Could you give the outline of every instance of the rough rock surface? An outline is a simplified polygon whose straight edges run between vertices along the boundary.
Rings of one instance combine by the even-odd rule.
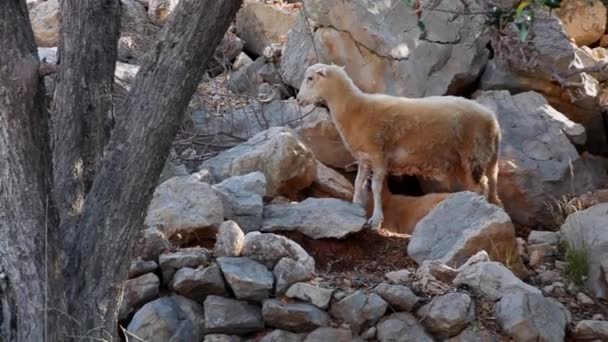
[[[224,210],[222,202],[217,196],[210,185],[202,182],[190,181],[186,178],[175,177],[166,181],[157,187],[152,198],[145,221],[145,226],[158,229],[164,232],[168,238],[178,234],[187,234],[195,231],[199,232],[203,229],[209,229],[210,236],[214,235],[217,228],[224,220]]]
[[[187,248],[181,249],[175,252],[164,253],[159,256],[159,265],[161,270],[163,283],[166,284],[170,284],[176,271],[181,268],[186,267],[195,268],[201,266],[207,266],[210,261],[210,255],[209,251],[203,248],[195,247]]]
[[[323,309],[327,309],[330,301],[332,297],[334,290],[321,287],[305,283],[296,283],[291,286],[286,293],[287,297],[309,302],[319,308]]]
[[[122,301],[119,314],[119,319],[124,319],[135,309],[144,304],[158,297],[159,293],[160,280],[154,273],[148,273],[136,278],[130,279],[126,282]]]
[[[583,320],[578,323],[574,329],[573,334],[574,339],[579,340],[585,340],[589,341],[594,340],[599,340],[601,341],[608,340],[608,321],[587,320]]]
[[[246,142],[227,150],[212,158],[205,161],[200,167],[209,169],[216,181],[222,181],[232,176],[242,175],[257,171],[264,173],[267,183],[267,190],[266,195],[272,197],[286,193],[294,193],[311,185],[316,176],[316,163],[313,152],[298,139],[297,135],[293,130],[284,127],[272,127],[267,130],[257,134]]]
[[[356,330],[359,330],[365,326],[374,324],[385,314],[388,305],[381,297],[374,293],[368,294],[359,291],[331,305],[330,312],[332,316],[347,323]]]
[[[204,302],[205,326],[207,332],[217,333],[238,334],[246,334],[264,329],[264,323],[262,317],[260,306],[250,304],[246,302],[217,296],[208,296]]]
[[[293,333],[285,330],[276,329],[264,336],[259,342],[302,342],[306,335],[302,334]]]
[[[143,230],[142,236],[138,242],[134,255],[140,257],[144,260],[158,260],[159,256],[171,248],[171,245],[164,233],[155,228],[151,228]]]
[[[409,341],[424,342],[433,342],[434,340],[425,330],[423,326],[419,323],[418,319],[411,314],[402,312],[403,313],[394,313],[384,318],[377,326],[377,337],[380,342],[392,342],[396,341],[403,342]]]
[[[414,306],[419,302],[420,298],[409,289],[408,287],[400,285],[390,285],[385,283],[381,283],[375,288],[375,292],[387,302],[390,306],[398,311],[411,311]]]
[[[304,3],[311,25],[302,18],[290,32],[284,50],[281,66],[284,77],[289,84],[297,88],[301,85],[305,68],[317,61],[325,63],[333,62],[344,66],[355,82],[367,92],[379,92],[416,97],[445,94],[458,91],[473,83],[486,63],[488,53],[485,46],[488,40],[486,36],[473,35],[469,32],[481,32],[485,24],[482,17],[459,15],[467,10],[482,11],[476,1],[442,1],[436,5],[437,11],[428,11],[425,15],[426,34],[421,36],[415,13],[401,0],[374,2],[359,0],[346,2],[338,0],[306,0]]]
[[[300,263],[312,272],[315,270],[315,261],[302,247],[295,242],[283,236],[270,233],[251,232],[246,235],[244,241],[244,246],[242,251],[242,255],[259,262],[263,264],[270,269],[274,268],[279,261],[284,257],[288,257]]]
[[[127,328],[129,332],[148,342],[164,342],[172,340],[177,341],[200,341],[203,337],[205,322],[205,317],[202,306],[194,301],[188,299],[181,296],[174,295],[166,297],[163,297],[148,303],[138,310]]]
[[[286,34],[294,25],[298,16],[297,12],[291,11],[264,3],[248,1],[243,6],[236,16],[236,23],[237,33],[246,41],[245,50],[255,55],[262,55],[265,48],[274,43],[282,43],[286,38]]]
[[[411,278],[412,274],[413,273],[406,269],[402,269],[404,270],[392,271],[385,274],[385,278],[389,280],[391,283],[396,284],[403,284],[407,282]]]
[[[206,334],[203,342],[241,342],[244,340],[239,336],[234,335],[218,334],[208,334],[207,336]]]
[[[157,262],[152,260],[144,260],[140,258],[136,258],[135,260],[131,261],[128,274],[128,278],[135,278],[148,273],[154,272],[158,267]]]
[[[491,109],[496,113],[503,132],[500,149],[500,161],[498,189],[506,210],[514,221],[521,224],[530,224],[538,222],[550,222],[546,208],[546,203],[565,194],[570,194],[573,190],[575,195],[594,189],[602,182],[601,177],[593,171],[590,160],[583,159],[569,140],[568,132],[579,132],[581,127],[568,119],[562,114],[553,109],[539,93],[528,92],[512,96],[506,91],[483,92],[477,99],[479,103]]]
[[[496,260],[505,261],[510,257],[517,260],[515,230],[509,216],[498,206],[488,203],[485,198],[472,192],[465,191],[456,193],[448,197],[435,208],[417,224],[407,249],[408,255],[420,264],[426,260],[438,260],[451,267],[459,267],[480,250],[485,250],[490,252]]]
[[[495,315],[498,323],[505,332],[518,341],[563,341],[565,337],[565,332],[569,319],[569,315],[564,307],[554,299],[544,297],[540,294],[534,294],[521,292],[504,295],[495,308]]]
[[[349,234],[360,231],[363,227],[366,221],[366,214],[364,209],[359,205],[336,199],[330,198],[325,198],[319,199],[313,198],[309,198],[299,203],[279,204],[266,206],[264,212],[264,220],[261,230],[266,232],[283,231],[298,231],[303,234],[315,239],[326,238],[342,238]]]
[[[568,216],[561,228],[561,232],[562,240],[566,242],[571,249],[587,253],[589,270],[587,276],[586,285],[593,295],[599,298],[608,299],[608,276],[604,275],[605,270],[602,269],[602,263],[608,260],[608,225],[608,203],[603,203],[575,213]]]
[[[219,265],[227,282],[234,293],[237,299],[248,300],[262,300],[268,298],[271,290],[273,289],[274,281],[273,274],[269,271],[261,264],[255,261],[245,257],[234,258],[232,257],[223,257],[216,259]]]
[[[529,233],[528,239],[528,244],[532,245],[537,244],[541,244],[558,245],[560,241],[560,232],[544,231],[538,231],[534,230]]]
[[[346,179],[346,178],[336,171],[326,166],[319,162],[317,162],[317,177],[308,191],[312,197],[323,198],[329,197],[341,199],[347,201],[352,201],[354,192],[354,185]]]
[[[314,277],[314,273],[308,268],[297,261],[286,257],[280,260],[274,268],[273,273],[275,280],[275,291],[277,295],[283,295],[293,284],[309,280]]]
[[[493,332],[489,330],[481,330],[476,327],[470,326],[458,335],[448,339],[444,340],[444,342],[501,342],[502,340]]]
[[[148,7],[148,14],[152,22],[158,25],[164,25],[168,18],[179,2],[179,0],[149,0]]]
[[[421,323],[432,333],[436,336],[443,338],[447,338],[452,337],[458,334],[468,326],[475,318],[475,304],[468,294],[455,292],[457,293],[450,293],[434,298],[430,303],[425,305],[417,311],[417,316],[421,319]]]
[[[329,315],[324,311],[310,304],[299,303],[291,304],[287,304],[275,299],[270,299],[263,302],[262,313],[263,317],[266,324],[273,327],[297,333],[302,332],[308,332],[320,327],[328,326],[330,321]]]
[[[244,233],[236,222],[232,221],[224,221],[219,227],[213,253],[215,257],[237,257],[241,255],[245,239]]]
[[[263,173],[259,172],[253,172],[247,175],[231,177],[212,187],[217,190],[224,203],[224,217],[234,221],[239,224],[243,231],[246,232],[257,230],[261,227],[263,211],[263,197],[266,193],[266,179]]]
[[[347,329],[339,328],[332,328],[322,327],[324,328],[319,328],[309,334],[303,342],[318,342],[322,341],[343,342],[362,342],[362,340],[356,337],[354,337],[351,331]]]
[[[606,8],[601,0],[566,0],[561,3],[561,7],[555,10],[556,15],[560,18],[569,37],[573,39],[576,44],[580,46],[593,44],[601,39],[605,31],[607,20],[607,13]]]
[[[59,2],[58,0],[49,0],[37,3],[29,13],[35,40],[37,46],[44,47],[52,47],[57,46],[59,36],[59,32],[61,24],[61,16]]]
[[[174,275],[171,288],[176,292],[188,298],[193,299],[199,302],[203,302],[208,295],[228,296],[228,293],[225,282],[219,267],[216,263],[204,268],[197,268],[197,269],[186,267],[179,269]]]

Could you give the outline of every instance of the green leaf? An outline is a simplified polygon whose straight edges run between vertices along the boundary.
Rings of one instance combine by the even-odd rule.
[[[527,40],[529,33],[529,29],[528,24],[524,23],[519,23],[517,25],[519,32],[519,38],[521,42],[525,42]]]
[[[426,30],[425,24],[421,21],[418,21],[417,25],[419,29],[423,32]]]
[[[524,10],[531,4],[531,0],[526,0],[524,1],[523,1],[518,5],[516,9],[515,16],[516,19],[521,17],[523,13]]]

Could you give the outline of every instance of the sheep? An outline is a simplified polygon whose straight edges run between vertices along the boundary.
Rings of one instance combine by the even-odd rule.
[[[382,207],[384,215],[384,219],[382,226],[386,229],[394,233],[412,235],[416,224],[420,221],[433,209],[441,202],[451,194],[447,193],[431,193],[418,197],[395,194],[392,194],[388,186],[388,179],[385,178],[382,189]],[[368,215],[372,215],[373,209],[373,199],[369,195],[371,192],[371,183],[367,180],[362,193],[363,202],[366,203],[366,211]]]
[[[454,96],[434,96],[423,98],[411,98],[365,93],[356,86],[343,67],[318,63],[307,68],[296,100],[300,106],[323,103],[329,108],[331,117],[345,145],[359,163],[355,180],[353,202],[365,206],[362,196],[364,182],[372,170],[372,193],[374,210],[366,225],[375,230],[379,228],[383,219],[381,187],[386,174],[417,175],[437,180],[449,191],[454,191],[459,186],[486,196],[490,202],[502,206],[497,194],[498,160],[498,150],[501,137],[499,124],[493,112],[472,100]]]

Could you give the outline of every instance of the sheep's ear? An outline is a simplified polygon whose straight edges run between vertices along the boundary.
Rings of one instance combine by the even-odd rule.
[[[345,70],[345,66],[339,66],[340,69]]]

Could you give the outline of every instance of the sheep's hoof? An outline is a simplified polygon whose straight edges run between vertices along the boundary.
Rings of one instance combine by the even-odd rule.
[[[368,219],[366,223],[364,224],[364,228],[374,231],[379,229],[381,225],[382,219],[376,219],[373,217],[369,219]]]

